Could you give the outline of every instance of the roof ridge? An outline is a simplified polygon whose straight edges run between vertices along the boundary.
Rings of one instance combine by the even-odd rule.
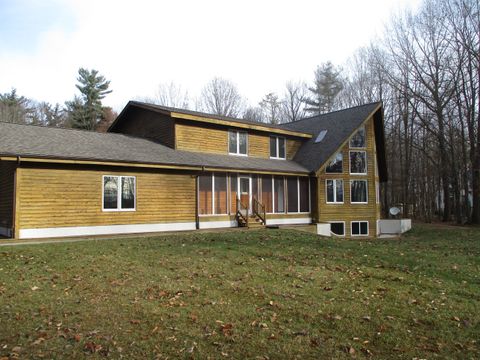
[[[311,120],[312,118],[324,116],[332,114],[349,110],[374,104],[380,104],[383,102],[381,101],[374,101],[376,102],[372,102],[360,105],[353,106],[346,108],[333,111],[326,113],[325,113],[314,115],[297,120],[281,124],[282,125],[294,124],[305,120]]]

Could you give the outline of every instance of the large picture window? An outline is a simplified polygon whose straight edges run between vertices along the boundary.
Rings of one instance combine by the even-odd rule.
[[[286,157],[286,139],[283,137],[271,136],[270,139],[270,158],[279,159],[285,159]]]
[[[198,193],[199,199],[198,203],[200,215],[213,215],[226,214],[228,213],[227,178],[226,174],[216,174],[202,175],[199,176],[198,185]]]
[[[201,215],[212,214],[212,210],[213,210],[212,206],[213,202],[212,195],[212,175],[199,175],[199,185],[198,183],[199,190],[199,214]]]
[[[289,213],[294,213],[298,212],[298,205],[299,207],[298,198],[298,178],[296,177],[287,177],[287,185],[288,207],[287,209]]]
[[[351,235],[354,236],[368,236],[369,232],[369,226],[368,221],[352,221],[351,224]]]
[[[310,195],[309,178],[307,177],[299,177],[299,182],[300,208],[300,212],[309,212],[310,210]]]
[[[229,131],[229,153],[231,154],[238,155],[242,155],[246,156],[247,155],[248,139],[247,140],[248,135],[247,132],[241,131],[236,131],[233,130]]]
[[[265,206],[265,210],[268,214],[273,212],[273,202],[272,181],[272,176],[264,175],[266,176],[262,176],[262,201]]]
[[[342,173],[343,171],[343,154],[339,151],[329,163],[326,168],[326,173]]]
[[[353,148],[365,148],[366,146],[366,133],[365,128],[363,125],[362,127],[358,129],[356,133],[351,137],[350,142],[350,147]]]
[[[227,214],[227,178],[225,174],[214,174],[214,194],[215,214]]]
[[[367,180],[351,180],[350,185],[351,189],[350,193],[351,197],[351,203],[355,203],[366,204],[368,201],[368,191]]]
[[[326,202],[329,203],[343,203],[344,201],[344,191],[343,180],[339,179],[327,179],[326,182]]]
[[[366,152],[364,151],[350,151],[350,174],[356,174],[365,175],[367,172],[367,165]]]
[[[131,176],[115,176],[107,175],[103,177],[103,211],[134,211],[136,206],[136,178]]]

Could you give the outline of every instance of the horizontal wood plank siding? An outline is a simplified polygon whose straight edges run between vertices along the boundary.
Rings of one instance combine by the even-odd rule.
[[[227,130],[220,129],[209,126],[199,126],[195,124],[181,123],[177,120],[175,125],[176,143],[176,149],[196,152],[200,152],[226,155],[228,152],[228,134]]]
[[[302,141],[299,140],[287,139],[286,146],[286,154],[287,160],[292,160],[294,157],[296,153],[301,146],[302,145]]]
[[[380,204],[377,204],[376,197],[376,190],[375,183],[379,181],[375,171],[375,145],[373,119],[369,119],[365,125],[367,133],[367,144],[366,148],[367,156],[367,175],[350,175],[349,162],[349,151],[354,149],[350,149],[348,142],[342,147],[341,151],[343,155],[343,172],[340,174],[326,174],[324,168],[321,169],[318,176],[317,190],[318,206],[318,222],[345,221],[345,230],[348,237],[351,233],[350,224],[351,221],[362,221],[364,220],[369,222],[369,237],[376,237],[376,222],[380,217]],[[326,204],[326,179],[342,179],[344,183],[344,204]],[[350,200],[350,180],[367,180],[368,190],[368,204],[352,204]]]
[[[16,164],[14,162],[6,161],[0,161],[0,227],[9,228],[9,229],[13,227],[13,219],[14,197],[14,176]]]
[[[121,133],[152,140],[173,148],[175,144],[174,124],[174,120],[169,116],[151,112],[147,110],[139,108],[130,108],[125,116],[128,116],[128,121],[124,121],[116,125],[113,131],[117,133]]]
[[[134,172],[102,170],[67,169],[27,168],[22,168],[20,179],[21,187],[18,192],[18,225],[20,229],[63,227],[110,225],[189,222],[195,221],[195,178],[188,174],[145,172]],[[136,200],[136,211],[114,212],[102,212],[102,175],[116,175],[135,176],[137,193]]]
[[[256,133],[251,133],[247,136],[249,141],[248,146],[249,156],[261,158],[270,158],[270,137],[267,135]]]

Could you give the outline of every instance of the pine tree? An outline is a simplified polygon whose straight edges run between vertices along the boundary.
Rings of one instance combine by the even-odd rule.
[[[318,67],[315,72],[314,86],[308,88],[312,95],[309,99],[308,97],[305,102],[307,106],[305,110],[314,114],[320,114],[332,111],[335,107],[335,101],[337,96],[343,88],[343,82],[341,76],[341,71],[334,66],[331,62],[327,62]]]
[[[73,101],[66,102],[66,106],[69,117],[70,125],[74,128],[89,130],[94,130],[102,119],[104,111],[101,100],[108,94],[113,91],[108,89],[111,82],[106,80],[104,76],[98,74],[98,71],[93,69],[91,70],[80,68],[78,72],[79,75],[77,79],[78,83],[76,86],[81,93],[80,97],[75,97]]]

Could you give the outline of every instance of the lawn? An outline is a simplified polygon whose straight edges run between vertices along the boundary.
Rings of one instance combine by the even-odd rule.
[[[0,357],[41,358],[202,358],[252,358],[257,359],[312,358],[406,358],[447,358],[474,359],[480,356],[480,229],[417,227],[402,239],[366,240],[327,239],[294,230],[267,230],[214,233],[191,233],[144,238],[65,243],[0,248]]]

